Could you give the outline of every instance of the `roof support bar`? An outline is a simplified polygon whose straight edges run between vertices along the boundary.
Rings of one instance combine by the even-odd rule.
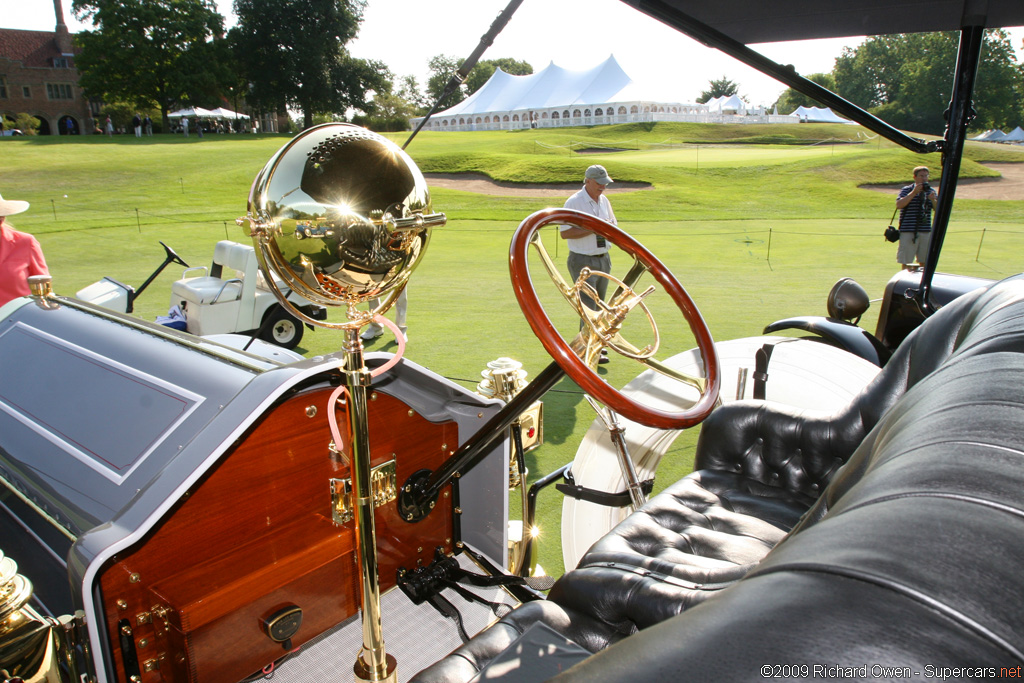
[[[955,190],[962,159],[967,127],[976,115],[972,100],[984,37],[984,25],[962,27],[953,87],[949,107],[945,113],[947,124],[944,136],[942,168],[938,200],[929,251],[922,278],[921,288],[916,296],[926,314],[931,314],[935,310],[929,299],[931,285],[946,232],[955,196]]]
[[[732,38],[659,0],[622,0],[628,4],[704,44],[721,51],[827,106],[889,140],[914,152],[925,153],[937,151],[939,143],[935,141],[926,141],[909,136],[854,104],[823,87],[801,76],[790,66],[780,65]]]

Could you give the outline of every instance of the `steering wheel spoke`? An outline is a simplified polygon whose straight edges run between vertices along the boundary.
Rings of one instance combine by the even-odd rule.
[[[512,239],[509,261],[513,287],[528,322],[550,355],[581,388],[616,412],[635,422],[656,428],[679,429],[693,426],[706,418],[718,401],[720,378],[718,357],[709,330],[692,299],[667,268],[639,242],[613,225],[591,215],[567,209],[546,209],[532,215],[522,222]],[[570,224],[589,230],[605,238],[635,260],[622,280],[602,272],[584,272],[573,285],[567,283],[541,243],[538,230],[550,224]],[[613,388],[597,374],[597,365],[602,348],[610,348],[622,356],[636,360],[659,373],[697,389],[701,394],[696,403],[683,411],[667,411],[641,404]],[[683,315],[696,339],[703,363],[704,377],[695,377],[673,370],[654,357],[660,343],[658,328],[644,299],[656,289],[664,290]],[[583,329],[570,343],[558,333],[540,302],[531,278],[528,256],[531,244],[537,251],[546,271],[558,290],[583,320]],[[638,308],[646,315],[654,340],[642,348],[628,341],[621,333],[628,315]],[[596,276],[605,278],[617,284],[614,293],[607,301],[602,301],[588,279]],[[635,289],[644,273],[649,273],[658,284],[639,292]],[[591,310],[584,302],[584,297],[595,302],[596,308]]]
[[[658,359],[651,357],[639,361],[651,369],[669,378],[693,387],[699,392],[703,393],[707,387],[707,378],[691,375],[680,371],[667,365]]]

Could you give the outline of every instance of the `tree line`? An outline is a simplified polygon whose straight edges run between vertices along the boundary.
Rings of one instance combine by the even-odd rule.
[[[182,105],[238,109],[242,103],[255,112],[301,111],[303,128],[325,119],[346,118],[377,129],[405,129],[409,117],[426,113],[462,62],[459,58],[441,54],[428,60],[429,78],[423,89],[412,75],[397,77],[384,62],[355,58],[346,47],[358,32],[367,0],[233,0],[237,24],[227,31],[213,0],[72,0],[74,16],[95,28],[77,34],[79,81],[88,96],[110,103],[112,111],[157,110],[167,131],[169,112]],[[898,127],[918,132],[941,134],[957,51],[957,32],[873,37],[856,48],[845,48],[830,73],[809,75],[813,80]],[[1008,35],[1000,29],[987,31],[974,99],[979,114],[973,128],[1006,127],[1024,121],[1024,67],[1017,63]],[[479,61],[464,83],[440,105],[441,110],[455,105],[482,87],[498,67],[515,76],[534,73],[530,63],[510,58]],[[739,92],[739,85],[723,76],[699,95],[698,102]],[[790,88],[775,102],[780,113],[817,103]]]
[[[943,134],[945,127],[944,113],[950,101],[960,35],[955,31],[870,37],[857,48],[845,48],[829,73],[810,74],[808,78],[874,114],[891,125],[904,130],[937,135]],[[1008,34],[1002,28],[985,31],[973,102],[977,115],[970,127],[975,131],[1024,125],[1024,65],[1018,63]],[[813,99],[788,88],[775,103],[780,113],[788,113],[800,106],[818,105]]]
[[[180,106],[239,108],[241,102],[256,112],[301,111],[303,128],[322,120],[351,116],[377,128],[406,128],[409,117],[426,112],[461,63],[457,58],[438,54],[429,63],[431,76],[424,92],[412,74],[397,78],[383,62],[353,57],[346,46],[356,36],[367,0],[233,0],[237,24],[226,32],[224,17],[218,13],[214,0],[73,0],[72,11],[78,20],[91,23],[94,29],[77,33],[79,80],[88,97],[107,101],[109,110],[121,116],[132,109],[158,111],[165,131],[169,128],[168,114]],[[505,58],[480,61],[444,106],[453,106],[484,84],[498,67],[519,75],[534,72],[527,62]]]

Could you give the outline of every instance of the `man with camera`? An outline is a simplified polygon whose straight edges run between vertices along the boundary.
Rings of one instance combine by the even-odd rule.
[[[913,269],[916,263],[921,265],[925,263],[930,245],[932,225],[932,210],[938,198],[937,191],[929,185],[929,168],[920,165],[913,170],[914,183],[901,188],[895,205],[900,212],[899,232],[900,232],[897,260],[907,270]]]

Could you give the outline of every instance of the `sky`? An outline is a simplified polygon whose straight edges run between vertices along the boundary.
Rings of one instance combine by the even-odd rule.
[[[525,0],[482,59],[508,57],[529,62],[537,72],[552,62],[571,70],[591,68],[613,54],[626,72],[637,82],[662,84],[683,101],[695,101],[711,80],[726,77],[739,84],[739,92],[750,104],[770,106],[786,87],[725,55],[699,44],[617,0]],[[423,88],[429,72],[427,64],[434,55],[445,54],[461,60],[468,56],[509,0],[368,0],[360,33],[348,47],[355,57],[383,61],[398,78],[413,74]],[[864,38],[847,38],[758,45],[753,48],[781,64],[792,64],[801,75],[831,71],[844,46],[856,47]],[[0,0],[0,27],[39,30],[54,30],[53,0]],[[74,20],[70,12],[71,0],[63,0],[65,20],[72,32],[92,28]],[[1024,28],[1010,30],[1019,60],[1024,60]],[[231,0],[216,0],[221,12],[232,25]]]

